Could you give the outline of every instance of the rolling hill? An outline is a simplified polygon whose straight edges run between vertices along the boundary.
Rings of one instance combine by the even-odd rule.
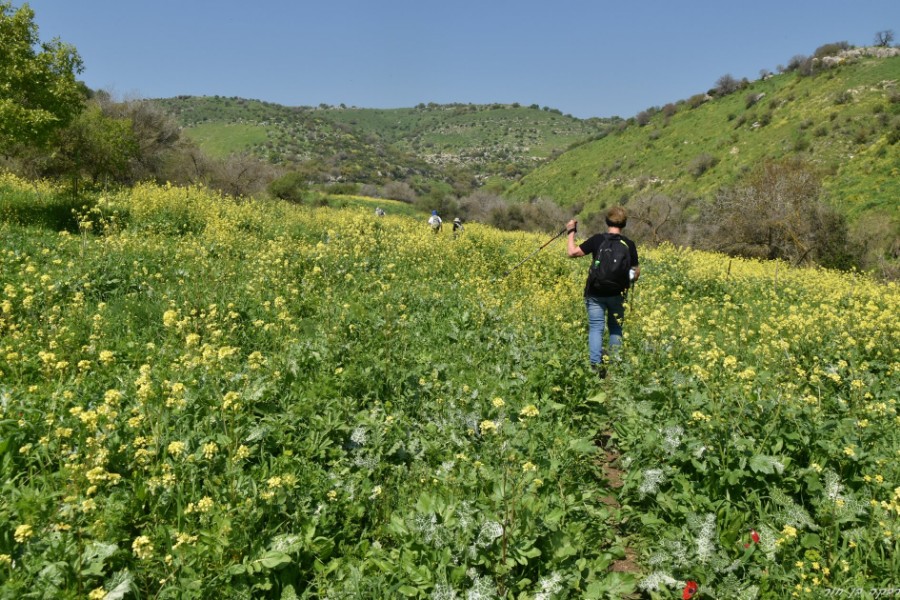
[[[181,96],[151,101],[175,116],[187,135],[213,157],[248,152],[274,164],[317,171],[323,180],[372,183],[421,177],[440,180],[471,179],[476,186],[493,178],[510,180],[531,170],[538,164],[576,144],[604,135],[619,119],[577,119],[546,107],[496,104],[489,105],[457,104],[450,105],[422,104],[414,108],[376,109],[340,106],[292,107],[241,98]]]
[[[895,49],[851,49],[822,62],[807,75],[799,69],[741,84],[729,93],[708,93],[642,112],[609,135],[573,149],[525,175],[507,192],[522,201],[544,196],[562,205],[583,204],[585,213],[597,212],[608,205],[625,202],[639,194],[662,194],[676,198],[710,199],[723,187],[733,185],[763,160],[799,157],[821,169],[827,200],[853,222],[887,218],[896,226],[900,211],[900,144],[900,52]]]

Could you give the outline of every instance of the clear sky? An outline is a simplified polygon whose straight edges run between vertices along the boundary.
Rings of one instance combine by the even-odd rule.
[[[77,47],[86,67],[80,78],[93,89],[105,89],[119,99],[172,97],[180,94],[238,96],[293,106],[326,104],[376,108],[412,107],[421,102],[506,103],[547,106],[580,118],[617,116],[630,117],[647,108],[687,98],[710,89],[722,75],[755,80],[763,68],[773,72],[797,55],[811,55],[822,44],[844,41],[856,46],[871,45],[877,31],[894,30],[900,42],[900,0],[616,0],[254,0],[30,0],[41,41],[57,37]],[[25,2],[12,0],[14,8]]]

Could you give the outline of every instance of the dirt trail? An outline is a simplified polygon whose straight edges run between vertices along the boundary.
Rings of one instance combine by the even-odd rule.
[[[599,499],[611,509],[613,514],[611,519],[618,532],[619,514],[620,504],[616,496],[617,490],[623,486],[624,472],[617,467],[620,456],[612,442],[612,432],[605,431],[601,433],[595,442],[601,451],[598,460],[599,466],[613,493]],[[625,558],[617,560],[609,567],[612,572],[640,573],[641,569],[637,561],[637,552],[629,546],[625,546]]]

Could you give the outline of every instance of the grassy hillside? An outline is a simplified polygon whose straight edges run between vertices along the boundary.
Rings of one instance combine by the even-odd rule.
[[[827,200],[854,219],[875,212],[895,222],[900,218],[900,176],[900,144],[900,56],[888,58],[865,57],[804,77],[794,71],[754,82],[737,91],[717,98],[694,97],[647,113],[608,136],[573,149],[525,176],[509,193],[521,199],[548,197],[563,205],[584,202],[588,213],[643,193],[661,193],[676,197],[710,198],[720,187],[732,185],[762,160],[799,156],[817,165],[825,175]]]
[[[1,176],[0,183],[0,519],[0,597],[95,598],[669,598],[696,584],[701,598],[822,598],[840,590],[894,588],[900,567],[900,432],[896,402],[900,383],[900,289],[864,277],[659,247],[641,250],[642,278],[629,300],[624,352],[602,382],[587,368],[585,318],[581,290],[587,264],[569,259],[557,242],[502,280],[501,275],[547,239],[470,224],[462,236],[430,233],[421,219],[393,213],[375,220],[372,201],[354,197],[339,209],[226,199],[199,188],[145,186],[74,202],[51,186]]]
[[[554,110],[514,105],[421,105],[415,108],[379,109],[337,107],[289,107],[252,100],[216,97],[179,97],[153,101],[177,117],[189,136],[214,153],[246,151],[278,164],[297,165],[310,162],[328,164],[339,158],[339,175],[346,180],[370,182],[391,173],[398,180],[412,172],[435,178],[448,170],[463,170],[482,180],[493,177],[510,178],[531,170],[536,164],[576,143],[603,134],[611,121],[598,119],[580,120]]]

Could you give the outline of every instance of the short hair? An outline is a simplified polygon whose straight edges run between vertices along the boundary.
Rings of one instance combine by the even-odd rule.
[[[620,206],[614,206],[608,210],[605,219],[607,226],[613,227],[624,228],[627,223],[627,214],[624,208]]]

